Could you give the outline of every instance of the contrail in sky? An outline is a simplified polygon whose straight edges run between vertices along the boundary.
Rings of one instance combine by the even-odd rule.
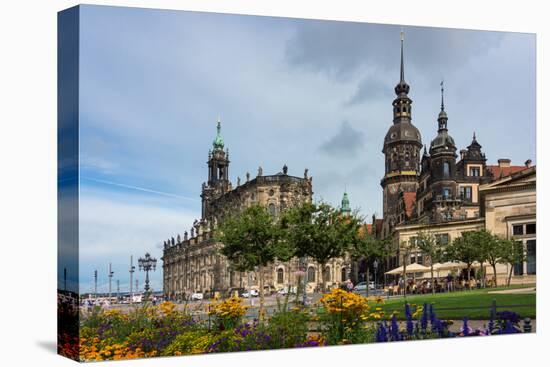
[[[183,196],[171,193],[164,192],[156,190],[141,187],[125,184],[104,180],[90,178],[88,177],[80,177],[83,179],[108,185],[130,189],[155,194],[170,197],[196,202],[198,200],[194,198]]]

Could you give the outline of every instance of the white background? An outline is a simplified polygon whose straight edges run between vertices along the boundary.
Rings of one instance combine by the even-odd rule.
[[[4,1],[0,7],[0,236],[1,241],[0,270],[0,357],[2,365],[63,366],[75,363],[55,355],[56,320],[56,12],[77,4],[73,1]],[[549,46],[548,11],[544,7],[545,1],[449,1],[377,1],[369,4],[365,1],[348,2],[260,0],[252,1],[159,1],[89,1],[95,4],[120,5],[325,19],[528,32],[537,33],[537,103],[538,225],[537,335],[528,335],[402,343],[392,343],[282,351],[226,354],[105,363],[129,366],[226,366],[242,364],[249,366],[286,365],[335,365],[342,366],[379,364],[417,366],[443,365],[450,366],[496,365],[511,366],[548,363],[541,359],[548,355],[549,335],[548,273],[544,269],[549,263],[547,246],[548,232],[544,225],[549,219],[544,206],[548,201],[548,170],[545,156],[548,152],[548,112],[550,80],[548,69]],[[522,121],[517,121],[517,128],[521,129]]]

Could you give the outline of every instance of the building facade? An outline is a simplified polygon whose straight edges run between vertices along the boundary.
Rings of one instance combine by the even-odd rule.
[[[486,229],[505,238],[513,238],[523,241],[527,257],[525,264],[517,264],[513,274],[528,280],[535,274],[536,234],[535,215],[535,168],[528,159],[522,166],[513,166],[509,159],[498,159],[498,165],[489,165],[475,134],[468,146],[457,153],[457,146],[450,132],[448,115],[445,109],[443,81],[441,84],[441,99],[440,110],[436,120],[437,130],[428,147],[422,143],[421,134],[412,123],[411,100],[409,96],[410,86],[405,82],[404,69],[403,36],[401,42],[401,57],[400,80],[395,89],[397,97],[393,102],[393,122],[384,139],[382,151],[385,157],[385,174],[381,181],[383,192],[383,225],[379,236],[384,237],[392,235],[396,243],[397,252],[387,259],[386,268],[393,268],[402,265],[404,260],[408,263],[418,262],[428,265],[420,252],[414,251],[405,258],[402,243],[407,243],[421,231],[433,234],[441,244],[445,245],[466,231]],[[497,267],[497,273],[506,274],[510,269],[504,265]],[[424,146],[421,156],[418,151]],[[487,273],[492,274],[492,270],[487,268]]]
[[[243,288],[259,288],[259,275],[255,272],[245,273],[234,270],[232,266],[220,252],[223,244],[216,241],[214,234],[217,226],[228,214],[237,212],[250,205],[258,204],[266,207],[269,213],[275,217],[286,209],[312,200],[312,179],[305,168],[302,178],[290,175],[285,164],[281,171],[273,175],[264,175],[262,167],[258,168],[257,175],[253,179],[247,172],[243,183],[239,177],[234,188],[229,178],[229,154],[221,134],[221,124],[218,120],[217,133],[208,155],[207,168],[208,172],[207,181],[202,184],[202,214],[200,219],[195,220],[190,231],[164,241],[163,262],[163,286],[165,296],[170,299],[178,299],[195,292],[202,292],[208,296],[216,292],[227,293],[230,289]],[[307,290],[311,292],[319,288],[322,282],[320,266],[310,259],[293,259],[288,262],[275,262],[266,268],[264,275],[267,290],[271,291],[296,285],[298,275],[304,272],[307,279]],[[328,286],[333,286],[350,276],[351,264],[343,259],[334,259],[326,265],[326,278]],[[349,210],[349,202],[342,204]]]

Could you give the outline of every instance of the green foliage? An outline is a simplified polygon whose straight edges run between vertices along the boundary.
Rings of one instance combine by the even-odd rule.
[[[325,264],[331,259],[340,257],[357,241],[359,230],[361,224],[360,219],[354,215],[346,216],[342,216],[338,210],[327,204],[322,203],[305,203],[299,206],[289,209],[283,216],[281,226],[285,232],[285,240],[294,250],[294,254],[299,257],[308,256],[317,261],[321,266],[323,274],[323,284],[325,278],[324,274],[325,268]]]
[[[200,330],[194,330],[185,332],[176,336],[172,343],[165,348],[162,352],[162,355],[166,356],[181,355],[196,354],[205,353],[209,351],[208,349],[211,345],[225,337],[232,334],[233,330],[218,334],[209,332],[204,329]]]
[[[265,207],[258,205],[253,205],[236,215],[224,219],[217,231],[217,240],[223,243],[222,254],[227,257],[237,270],[242,271],[252,271],[257,267],[266,265],[276,259],[279,252],[278,246],[280,245],[281,234],[280,229],[273,218],[267,211]]]
[[[280,309],[270,318],[266,326],[266,333],[271,336],[271,346],[273,349],[286,348],[291,348],[303,342],[306,340],[308,329],[308,322],[310,318],[308,314],[305,310],[301,309],[288,310]]]

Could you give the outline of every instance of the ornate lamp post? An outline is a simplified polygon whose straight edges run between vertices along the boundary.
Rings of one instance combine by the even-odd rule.
[[[378,266],[379,264],[377,260],[375,259],[373,263],[374,277],[374,283],[375,291],[377,288],[377,278]]]
[[[139,268],[139,270],[142,270],[146,272],[145,284],[144,291],[145,289],[144,297],[146,301],[149,297],[149,289],[150,291],[149,282],[149,277],[148,273],[152,270],[155,271],[157,262],[156,258],[152,258],[149,253],[145,253],[145,257],[141,258],[141,256],[138,260]]]

